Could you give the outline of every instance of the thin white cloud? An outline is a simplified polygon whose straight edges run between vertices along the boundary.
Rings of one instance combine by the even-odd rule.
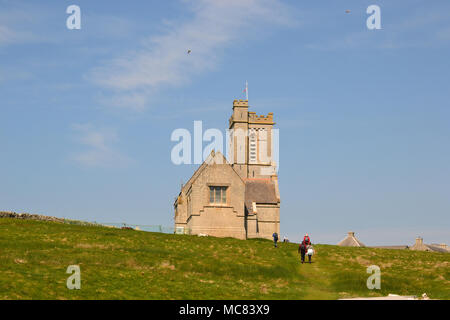
[[[104,105],[111,107],[115,107],[120,108],[125,107],[131,110],[136,111],[140,111],[144,110],[148,102],[148,98],[147,93],[134,91],[135,92],[131,91],[126,94],[110,96],[110,95],[99,98],[99,101]]]
[[[81,165],[88,167],[123,167],[129,165],[132,161],[129,157],[121,153],[113,147],[114,143],[118,141],[118,137],[115,130],[108,128],[96,128],[90,124],[73,124],[72,127],[76,134],[75,140],[80,144],[85,146],[88,149],[71,155],[71,159]]]
[[[84,11],[82,6],[82,30],[90,30],[89,32],[81,31],[69,31],[65,26],[65,20],[69,15],[56,6],[45,4],[30,3],[15,1],[10,1],[0,9],[0,47],[19,44],[44,44],[59,45],[66,42],[68,34],[76,32],[76,37],[72,37],[70,41],[76,41],[80,44],[79,49],[83,54],[91,54],[101,52],[108,52],[108,48],[105,48],[105,45],[89,46],[89,50],[84,50],[83,46],[89,40],[94,39],[96,43],[113,39],[117,41],[132,36],[135,32],[135,23],[133,20],[117,16],[94,12],[88,10]],[[61,19],[54,19],[55,15],[61,15]]]
[[[0,9],[0,47],[5,46],[18,44],[41,43],[50,43],[54,41],[53,37],[38,35],[35,30],[37,29],[48,20],[48,13],[40,7],[31,4],[11,2]]]
[[[0,83],[4,82],[23,81],[35,79],[35,75],[32,73],[26,70],[22,70],[21,68],[7,65],[9,66],[0,66]]]
[[[8,26],[4,25],[0,25],[0,46],[10,45],[11,44],[24,43],[35,42],[37,41],[37,37],[31,33],[22,31],[15,30]]]
[[[15,33],[9,28],[5,26],[0,25],[0,44],[4,44],[9,43],[15,38]]]
[[[155,36],[144,40],[139,50],[127,54],[116,58],[93,70],[87,78],[102,87],[113,90],[110,100],[116,107],[123,107],[140,110],[146,107],[152,94],[164,87],[182,85],[188,83],[197,75],[214,70],[217,66],[224,48],[234,45],[239,45],[249,34],[260,26],[288,24],[293,24],[289,9],[279,1],[275,0],[202,0],[198,1],[185,1],[193,14],[192,18],[186,22],[180,23],[166,23],[167,30],[163,35]],[[187,49],[192,50],[189,55]]]
[[[363,23],[359,31],[338,35],[330,33],[328,39],[321,39],[312,43],[306,44],[306,48],[322,50],[335,50],[361,48],[402,49],[400,48],[420,48],[440,45],[448,43],[450,37],[446,36],[450,26],[448,22],[448,14],[438,8],[432,8],[427,11],[409,12],[400,20],[390,20],[386,22],[383,15],[381,17],[382,30],[368,30]]]

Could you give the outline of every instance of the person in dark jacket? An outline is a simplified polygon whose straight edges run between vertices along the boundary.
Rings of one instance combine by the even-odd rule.
[[[299,247],[298,251],[301,255],[301,263],[303,264],[305,261],[305,256],[307,248],[307,243],[306,245],[305,241],[302,241],[302,242]]]
[[[277,247],[278,235],[275,231],[273,234],[274,246],[275,247]]]

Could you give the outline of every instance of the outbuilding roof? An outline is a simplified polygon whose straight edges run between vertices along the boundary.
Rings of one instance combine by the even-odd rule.
[[[351,231],[352,232],[348,232],[348,234],[346,238],[341,241],[337,244],[338,246],[357,247],[364,247],[366,246],[355,237],[355,233]]]

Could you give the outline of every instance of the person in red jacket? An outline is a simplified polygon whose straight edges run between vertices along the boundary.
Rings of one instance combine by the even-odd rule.
[[[307,233],[304,237],[303,241],[304,241],[306,245],[310,245],[311,243],[310,239]]]

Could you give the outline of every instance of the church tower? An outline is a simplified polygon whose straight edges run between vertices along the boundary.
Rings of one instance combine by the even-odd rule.
[[[229,121],[229,144],[228,148],[229,154],[229,162],[242,178],[267,178],[276,177],[276,164],[273,159],[272,140],[273,137],[272,132],[274,123],[273,120],[273,113],[270,113],[266,116],[263,115],[259,116],[254,112],[249,112],[248,100],[234,100],[233,105],[233,113]]]

